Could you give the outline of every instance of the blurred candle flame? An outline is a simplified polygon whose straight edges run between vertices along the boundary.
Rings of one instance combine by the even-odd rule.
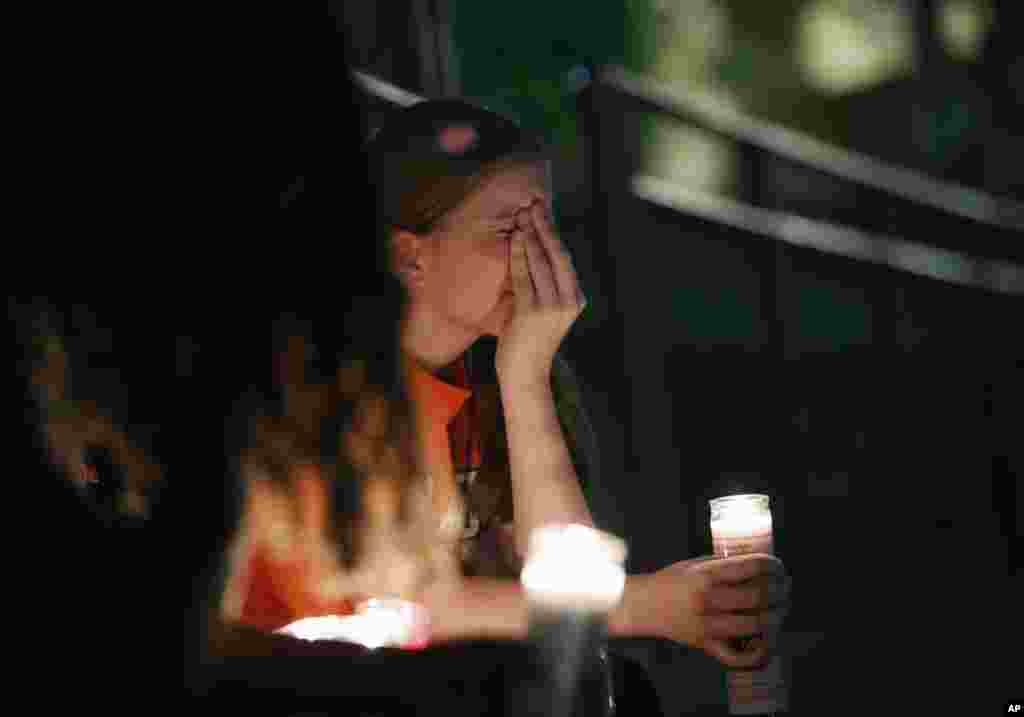
[[[520,579],[532,603],[558,609],[573,609],[598,612],[608,611],[616,605],[621,598],[625,582],[624,562],[626,551],[625,543],[614,536],[582,525],[571,524],[544,526],[531,532],[528,554]]]

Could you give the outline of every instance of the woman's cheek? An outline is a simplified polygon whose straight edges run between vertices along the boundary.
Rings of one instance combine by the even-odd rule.
[[[500,337],[505,326],[512,317],[514,308],[514,297],[508,296],[503,296],[489,313],[486,318],[483,325],[486,334],[495,337]]]

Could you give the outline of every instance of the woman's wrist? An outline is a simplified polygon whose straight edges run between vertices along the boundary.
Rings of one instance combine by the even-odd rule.
[[[655,636],[655,630],[644,624],[643,617],[647,612],[644,607],[644,602],[648,594],[647,575],[628,575],[626,579],[621,600],[610,613],[608,617],[608,632],[611,637],[648,637]]]
[[[495,368],[499,387],[503,391],[503,398],[507,398],[504,393],[508,392],[514,395],[521,391],[530,392],[550,389],[551,373],[550,365],[546,370],[540,369],[526,369],[522,367],[502,367],[497,364]]]

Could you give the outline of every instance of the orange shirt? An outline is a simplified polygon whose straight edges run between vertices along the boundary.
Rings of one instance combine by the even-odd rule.
[[[419,420],[418,427],[424,461],[430,476],[429,486],[433,508],[441,523],[443,539],[449,542],[459,539],[463,531],[462,514],[452,510],[460,505],[453,461],[453,447],[459,451],[458,461],[460,469],[466,469],[467,465],[480,466],[479,442],[475,440],[472,411],[461,411],[472,392],[465,386],[468,378],[461,358],[455,366],[455,385],[445,382],[420,366],[413,360],[407,358],[405,368],[411,398]],[[471,444],[468,454],[465,449]]]
[[[403,356],[403,368],[416,416],[423,465],[428,467],[430,498],[445,540],[454,541],[462,537],[463,521],[455,476],[452,455],[453,445],[459,453],[459,467],[478,466],[480,459],[479,441],[475,440],[474,419],[471,402],[466,403],[471,393],[462,359],[455,365],[455,385],[436,377],[408,356]],[[252,542],[242,547],[248,555],[240,556],[246,571],[236,585],[238,604],[235,613],[239,622],[270,631],[275,630],[301,618],[327,614],[351,614],[355,606],[347,599],[328,601],[321,600],[312,588],[319,583],[315,563],[303,552],[300,539],[282,553],[268,545]],[[293,480],[302,524],[312,534],[327,521],[327,492],[315,466],[304,466]]]

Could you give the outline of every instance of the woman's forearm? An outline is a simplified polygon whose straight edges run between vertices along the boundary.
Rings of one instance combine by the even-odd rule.
[[[465,639],[521,639],[526,636],[528,625],[528,606],[526,596],[519,582],[514,580],[477,577],[470,577],[448,586],[432,586],[419,599],[429,611],[431,624],[431,642],[440,642]]]
[[[550,383],[546,379],[520,382],[499,378],[505,418],[512,488],[516,543],[520,556],[525,556],[528,537],[532,529],[548,523],[576,523],[592,526],[592,518],[580,486],[558,418]]]
[[[472,639],[520,640],[526,637],[529,625],[529,611],[527,595],[517,580],[472,577],[463,579],[458,585],[445,589],[432,589],[420,598],[430,612],[432,642],[446,642],[451,640]],[[644,576],[628,576],[622,599],[608,614],[608,630],[611,637],[638,636],[654,636],[657,630],[643,625]]]
[[[497,640],[521,640],[526,638],[529,626],[529,606],[526,593],[517,580],[471,577],[446,587],[434,586],[417,598],[429,610],[431,623],[431,642],[437,644],[460,640],[488,639]],[[224,622],[218,610],[211,609],[206,629],[208,654],[215,659],[236,656],[269,656],[342,653],[354,651],[354,646],[339,642],[335,648],[330,642],[310,643],[283,635],[269,634],[253,628]],[[638,636],[654,636],[658,631],[643,625],[645,589],[642,576],[628,576],[622,600],[608,615],[608,630],[611,637]]]

